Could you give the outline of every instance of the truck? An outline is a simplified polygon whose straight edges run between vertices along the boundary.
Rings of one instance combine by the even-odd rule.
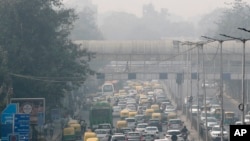
[[[106,102],[98,102],[94,103],[91,107],[89,112],[89,116],[90,128],[93,129],[97,129],[100,124],[110,124],[113,128],[113,120],[112,111],[113,111],[111,106],[110,103]]]

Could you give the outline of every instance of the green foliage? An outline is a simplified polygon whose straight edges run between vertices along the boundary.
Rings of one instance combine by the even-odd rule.
[[[94,55],[94,54],[85,50],[80,50],[79,45],[73,44],[71,40],[67,39],[70,32],[77,17],[73,9],[61,9],[62,5],[61,0],[0,0],[0,46],[2,46],[4,50],[8,52],[7,58],[8,62],[7,67],[9,72],[13,75],[12,82],[15,97],[45,97],[48,105],[53,105],[58,104],[59,100],[63,95],[63,89],[71,90],[76,88],[85,81],[87,75],[94,73],[89,67],[88,63]],[[20,75],[14,75],[16,74],[22,74]]]

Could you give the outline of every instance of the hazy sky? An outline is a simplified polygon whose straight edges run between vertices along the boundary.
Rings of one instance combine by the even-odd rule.
[[[109,11],[125,11],[130,13],[134,13],[139,16],[142,14],[142,10],[143,4],[145,4],[152,3],[155,7],[158,10],[162,8],[167,8],[169,12],[185,18],[202,15],[210,12],[216,8],[220,7],[224,7],[227,6],[223,3],[229,3],[233,1],[234,0],[92,0],[94,4],[98,5],[98,12],[101,13]]]

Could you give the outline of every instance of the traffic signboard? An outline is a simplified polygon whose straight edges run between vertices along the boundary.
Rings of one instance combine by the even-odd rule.
[[[30,121],[30,115],[28,114],[15,114],[14,117],[14,133],[19,135],[19,141],[28,141],[29,139],[29,135],[30,127],[29,129]]]
[[[13,104],[8,104],[6,108],[3,111],[1,115],[1,121],[2,127],[1,131],[2,135],[1,140],[4,141],[8,141],[9,137],[9,134],[11,134],[13,130],[12,126],[13,124],[13,115],[18,111],[17,109],[18,107],[16,103],[11,103]]]

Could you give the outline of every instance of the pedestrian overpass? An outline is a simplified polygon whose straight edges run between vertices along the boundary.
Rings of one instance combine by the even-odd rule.
[[[203,48],[203,54],[201,47],[197,46],[197,44],[188,44],[188,42],[181,42],[173,40],[136,40],[114,41],[99,41],[91,40],[89,41],[75,41],[75,43],[80,44],[82,49],[87,49],[90,51],[95,53],[95,58],[90,62],[91,68],[97,72],[99,78],[104,78],[108,80],[115,79],[176,79],[177,74],[182,74],[185,79],[195,79],[195,75],[197,72],[202,73],[202,59],[204,56],[204,65],[206,77],[208,79],[220,79],[220,54],[219,43],[216,42],[204,43]],[[226,80],[233,79],[238,80],[242,78],[242,49],[243,45],[241,42],[233,41],[225,41],[223,44],[223,51],[222,55],[223,59],[223,78]],[[246,42],[246,52],[245,50],[246,58],[246,79],[250,79],[250,56],[250,44]],[[199,55],[197,54],[199,49]]]

